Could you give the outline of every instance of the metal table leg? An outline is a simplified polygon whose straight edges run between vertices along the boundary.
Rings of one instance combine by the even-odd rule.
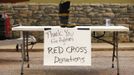
[[[116,45],[115,42],[116,44],[115,39],[115,35],[116,37],[115,32],[113,32],[113,49],[112,62],[112,68],[114,68],[114,58],[116,57],[115,52]]]
[[[117,75],[119,75],[119,62],[118,49],[118,32],[113,32],[113,50],[112,63],[112,68],[114,68],[114,60],[115,62],[114,58],[116,58],[117,62]]]
[[[116,45],[116,53],[117,65],[117,75],[119,75],[119,62],[118,49],[118,32],[116,32],[115,35],[116,35],[115,39]]]
[[[27,67],[29,68],[29,58],[28,45],[28,32],[24,32],[23,30],[23,35],[22,46],[21,55],[22,53],[22,58],[21,71],[21,75],[25,74],[23,73],[24,71],[24,62],[27,62],[28,63]]]
[[[21,44],[22,48],[21,53],[22,54],[22,58],[21,71],[21,75],[23,75],[24,66],[25,58],[25,32],[22,32],[23,34],[22,46]]]
[[[26,32],[26,56],[27,60],[26,58],[27,64],[28,69],[29,67],[29,58],[28,45],[28,32]]]

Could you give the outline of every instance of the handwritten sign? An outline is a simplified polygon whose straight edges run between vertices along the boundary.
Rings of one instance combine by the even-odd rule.
[[[45,30],[44,33],[44,65],[47,66],[91,66],[91,32],[89,28],[88,29],[80,28],[52,28],[49,30]]]

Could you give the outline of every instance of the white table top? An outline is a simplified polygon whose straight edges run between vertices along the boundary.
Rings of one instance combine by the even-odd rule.
[[[124,26],[77,26],[73,28],[90,28],[92,32],[93,31],[129,31],[129,28],[128,28]],[[15,31],[44,31],[44,28],[62,28],[59,26],[20,26],[16,27],[13,27],[12,30]]]

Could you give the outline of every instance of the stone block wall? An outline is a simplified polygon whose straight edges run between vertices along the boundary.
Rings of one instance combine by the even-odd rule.
[[[130,32],[121,32],[119,36],[120,40],[120,42],[134,42],[134,4],[72,4],[70,10],[69,22],[71,23],[75,23],[78,25],[105,25],[105,19],[110,17],[112,25],[113,24],[119,24],[128,27],[130,30]],[[21,23],[24,25],[42,26],[43,26],[52,25],[50,26],[60,25],[59,17],[58,15],[59,9],[58,4],[43,4],[29,3],[27,4],[23,3],[19,4],[21,3],[17,4],[4,4],[0,5],[0,11],[2,12],[6,11],[9,15],[11,19],[11,24]],[[30,33],[33,34],[37,34],[35,35],[38,40],[38,41],[42,41],[43,37],[41,32],[38,32],[34,33]],[[111,35],[113,33],[109,32],[107,33],[106,33],[104,38],[108,40],[112,40]],[[97,35],[99,35],[103,34],[103,32],[97,32]],[[94,41],[92,42],[102,42],[95,39],[93,39]]]

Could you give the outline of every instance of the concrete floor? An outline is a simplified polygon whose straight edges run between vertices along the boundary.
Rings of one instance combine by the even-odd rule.
[[[111,68],[111,61],[112,51],[92,51],[92,65],[90,70],[74,70],[76,71],[68,70],[62,70],[52,71],[48,71],[44,70],[43,61],[43,52],[41,51],[37,52],[30,52],[30,68],[26,68],[26,64],[25,66],[24,75],[116,75],[116,66],[115,68]],[[20,75],[21,59],[21,54],[18,52],[0,52],[0,75]],[[119,51],[120,68],[120,75],[134,75],[134,51]]]

